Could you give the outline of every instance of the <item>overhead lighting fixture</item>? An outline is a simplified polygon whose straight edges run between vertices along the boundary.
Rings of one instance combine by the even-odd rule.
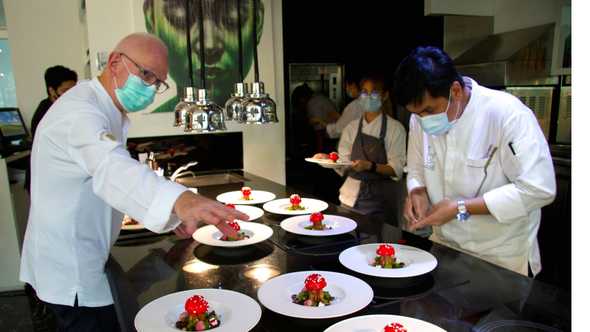
[[[195,89],[192,87],[185,87],[184,95],[182,100],[176,105],[175,110],[175,118],[173,126],[176,127],[182,127],[186,128],[187,120],[187,112],[189,112],[190,108],[194,106],[195,102],[194,93]]]
[[[260,81],[257,47],[257,22],[258,0],[253,0],[253,5],[254,17],[252,25],[252,34],[254,63],[254,69],[255,79],[252,85],[252,92],[244,103],[244,108],[246,123],[252,123],[261,124],[278,122],[278,119],[276,111],[276,104],[264,90],[264,83]]]
[[[226,102],[225,106],[226,116],[226,120],[233,120],[240,123],[245,123],[244,108],[244,103],[248,98],[248,87],[247,83],[244,83],[243,62],[243,47],[242,43],[241,14],[241,0],[236,0],[237,10],[237,24],[238,46],[238,58],[239,82],[234,85],[234,91]]]

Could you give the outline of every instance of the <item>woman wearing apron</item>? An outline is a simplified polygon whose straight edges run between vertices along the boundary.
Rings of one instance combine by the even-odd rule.
[[[342,205],[349,207],[369,217],[368,220],[380,223],[385,222],[398,226],[398,207],[402,198],[398,194],[400,185],[398,181],[402,178],[404,165],[406,160],[406,133],[401,123],[383,113],[383,103],[389,96],[385,89],[383,79],[376,77],[367,77],[361,81],[361,93],[359,100],[363,113],[362,117],[349,123],[343,131],[339,144],[338,150],[339,158],[343,161],[352,161],[352,166],[346,169],[335,169],[340,174],[347,177],[341,189],[339,198]],[[314,158],[328,158],[326,154],[317,154]]]

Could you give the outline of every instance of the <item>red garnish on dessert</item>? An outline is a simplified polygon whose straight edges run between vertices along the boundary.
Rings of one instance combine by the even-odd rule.
[[[240,226],[237,222],[233,221],[229,221],[226,223],[236,231],[240,231]]]
[[[301,199],[299,195],[298,194],[294,194],[290,196],[290,202],[293,206],[297,206],[301,203]]]
[[[249,187],[242,187],[241,190],[243,197],[243,199],[248,200],[250,199],[251,192],[251,188]]]
[[[225,205],[229,208],[235,209],[236,208],[234,204],[229,203]]]
[[[407,332],[407,331],[402,324],[398,323],[392,323],[384,327],[384,332]]]
[[[315,224],[321,223],[323,221],[324,217],[324,215],[320,212],[315,213],[311,214],[310,219],[311,222]]]
[[[333,161],[334,162],[335,162],[339,159],[339,155],[335,152],[331,152],[329,155],[329,159]]]
[[[306,278],[305,283],[305,288],[310,291],[320,291],[324,288],[325,288],[327,284],[326,283],[325,278],[318,274],[311,274]]]
[[[390,257],[395,255],[395,250],[393,246],[387,245],[380,245],[376,251],[377,255],[381,256]]]
[[[195,316],[203,314],[207,312],[209,306],[207,301],[201,296],[200,295],[196,295],[191,297],[185,302],[185,309],[187,313],[191,316]]]

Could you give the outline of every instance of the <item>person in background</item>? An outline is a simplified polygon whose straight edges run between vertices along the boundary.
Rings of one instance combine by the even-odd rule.
[[[164,43],[155,36],[144,33],[135,33],[124,37],[110,54],[106,67],[98,78],[80,83],[56,101],[39,125],[33,145],[31,159],[32,173],[30,213],[22,250],[20,280],[31,285],[40,299],[56,314],[58,331],[115,331],[119,330],[111,292],[105,271],[105,265],[111,248],[120,232],[123,213],[143,223],[146,228],[159,234],[172,230],[180,237],[189,238],[200,222],[214,225],[223,233],[234,237],[235,232],[225,221],[235,219],[248,220],[248,216],[214,201],[193,193],[182,185],[168,181],[131,157],[125,147],[129,122],[127,113],[143,110],[154,101],[155,94],[167,90],[168,52]]]
[[[419,47],[411,52],[399,65],[396,72],[394,89],[397,100],[411,114],[408,149],[407,182],[408,197],[405,203],[404,214],[411,230],[429,226],[434,228],[430,240],[474,255],[492,263],[525,275],[530,270],[534,276],[541,270],[540,254],[537,239],[542,207],[552,202],[556,191],[556,183],[552,160],[546,140],[532,111],[517,98],[505,92],[485,88],[472,79],[459,75],[450,57],[443,51],[435,47]]]
[[[314,152],[321,152],[326,149],[330,149],[326,134],[326,124],[333,123],[337,121],[340,115],[331,99],[326,96],[321,92],[315,92],[308,101],[306,106],[308,119],[310,123],[313,127],[315,132],[315,143]]]
[[[363,116],[349,123],[343,131],[338,147],[339,158],[343,161],[352,161],[352,167],[344,171],[338,171],[341,175],[345,175],[346,179],[340,190],[339,199],[342,205],[349,207],[367,216],[374,222],[386,222],[394,225],[398,224],[396,207],[398,198],[396,194],[395,182],[402,178],[403,170],[406,160],[406,132],[401,124],[389,116],[383,113],[383,103],[389,96],[383,79],[376,75],[371,75],[361,80],[361,94],[359,98],[359,104],[363,111]],[[313,158],[329,158],[325,153],[315,154]]]
[[[76,72],[66,67],[59,65],[50,67],[46,70],[44,75],[46,90],[48,97],[42,100],[35,111],[31,123],[31,139],[34,139],[36,130],[40,122],[53,103],[62,95],[76,84],[78,78]],[[30,193],[30,162],[28,167],[27,167],[25,175],[25,188],[28,193]]]
[[[31,131],[33,139],[37,128],[41,120],[53,103],[62,95],[76,84],[78,77],[76,72],[66,67],[59,65],[47,68],[44,75],[47,97],[40,102],[33,116],[31,124]]]
[[[345,81],[345,90],[347,99],[351,100],[345,107],[337,121],[329,124],[325,124],[326,132],[331,139],[336,139],[340,137],[344,129],[350,122],[359,118],[362,116],[363,112],[362,108],[360,107],[358,98],[360,94],[360,88],[357,79],[349,76]]]

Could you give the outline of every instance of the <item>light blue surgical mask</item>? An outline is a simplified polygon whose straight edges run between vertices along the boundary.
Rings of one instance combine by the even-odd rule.
[[[377,93],[368,94],[366,93],[362,93],[359,98],[360,100],[360,105],[364,112],[378,112],[380,109],[382,105],[381,96]]]
[[[451,97],[451,93],[449,93],[449,100],[446,108],[444,112],[432,115],[422,117],[418,117],[419,122],[422,128],[427,134],[437,136],[446,134],[453,126],[456,121],[456,119],[449,123],[447,113],[450,106]]]
[[[135,112],[140,111],[148,107],[154,100],[156,89],[154,85],[148,85],[138,76],[131,73],[124,62],[123,62],[129,74],[127,79],[123,87],[115,89],[115,94],[120,104],[129,112]]]

